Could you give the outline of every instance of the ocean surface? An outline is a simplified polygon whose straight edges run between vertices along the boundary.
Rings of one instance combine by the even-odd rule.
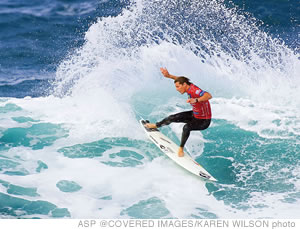
[[[300,5],[298,0],[117,0],[1,0],[0,5],[0,218],[234,218],[299,218],[300,192]],[[154,122],[174,113],[191,109],[186,102],[186,96],[178,93],[170,80],[164,78],[159,71],[159,67],[166,67],[173,75],[186,75],[195,84],[212,94],[211,102],[213,117],[211,126],[205,132],[193,131],[185,147],[194,159],[205,167],[219,182],[208,183],[182,169],[168,158],[147,139],[138,121],[142,117]],[[173,124],[160,129],[178,144],[183,124]]]

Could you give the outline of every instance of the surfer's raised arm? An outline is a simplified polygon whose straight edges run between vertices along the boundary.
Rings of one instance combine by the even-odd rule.
[[[160,69],[161,73],[165,76],[163,77],[169,78],[175,80],[178,78],[177,76],[173,75],[170,74],[166,68],[161,67]]]

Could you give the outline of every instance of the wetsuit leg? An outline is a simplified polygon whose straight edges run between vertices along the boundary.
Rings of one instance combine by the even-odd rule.
[[[194,117],[193,116],[193,111],[185,111],[187,112],[182,112],[175,114],[171,115],[167,117],[161,121],[156,123],[156,126],[159,128],[163,126],[168,125],[173,122],[180,123],[180,122],[187,123],[192,121]]]
[[[185,111],[187,112],[176,113],[178,114],[171,115],[167,117],[161,121],[156,123],[156,126],[159,128],[163,126],[168,125],[173,122],[180,123],[186,123],[183,128],[183,129],[180,146],[183,148],[187,140],[190,135],[190,131],[197,130],[203,130],[209,127],[211,120],[212,119],[198,119],[193,116],[193,111]]]
[[[212,119],[199,119],[193,118],[193,120],[185,124],[183,128],[182,136],[181,140],[180,147],[184,147],[185,144],[187,140],[190,135],[190,131],[195,130],[203,130],[209,127],[211,120]]]

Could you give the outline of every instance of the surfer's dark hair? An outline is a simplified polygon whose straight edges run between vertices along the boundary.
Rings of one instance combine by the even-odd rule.
[[[189,85],[191,84],[190,80],[186,77],[182,76],[178,77],[174,80],[174,83],[179,82],[179,84],[183,85],[185,82],[188,86]]]

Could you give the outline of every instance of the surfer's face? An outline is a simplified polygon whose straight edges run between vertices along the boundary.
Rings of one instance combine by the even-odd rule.
[[[178,82],[176,82],[175,85],[176,90],[180,93],[183,94],[187,91],[187,86],[189,86],[185,83],[181,84]]]

